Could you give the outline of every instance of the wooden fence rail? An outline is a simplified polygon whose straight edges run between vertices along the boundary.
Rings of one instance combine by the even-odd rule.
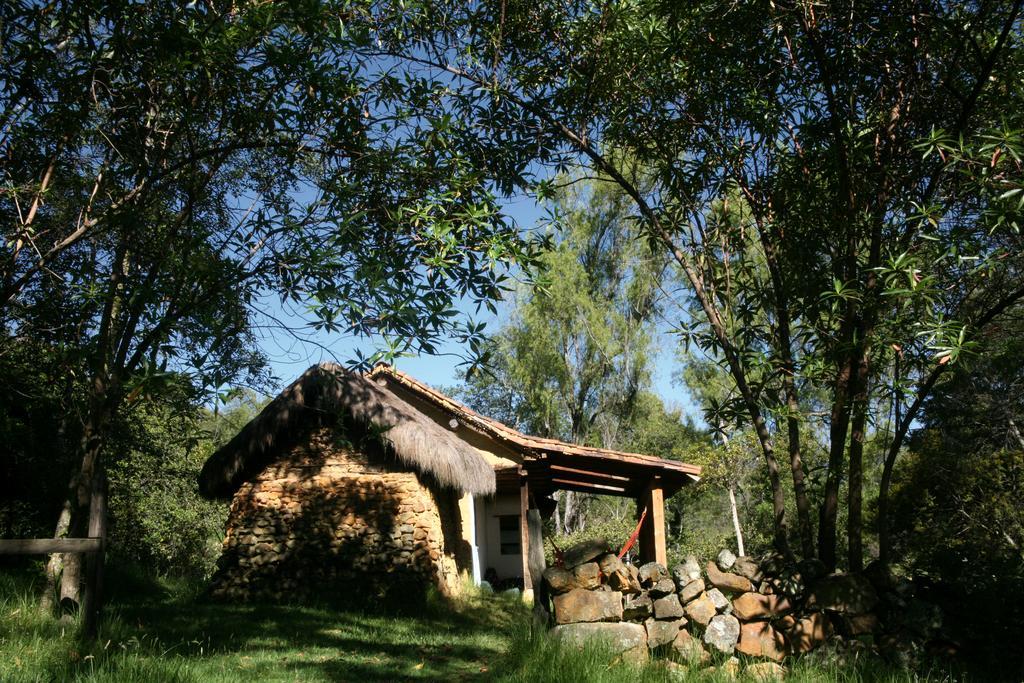
[[[102,538],[43,538],[39,539],[26,539],[0,540],[0,555],[21,555],[63,553],[91,553],[98,552],[102,545]]]
[[[23,555],[61,553],[85,554],[85,580],[82,609],[83,613],[83,632],[88,637],[95,637],[102,603],[102,586],[107,524],[107,502],[106,479],[101,473],[94,478],[90,502],[87,538],[0,539],[0,555]]]

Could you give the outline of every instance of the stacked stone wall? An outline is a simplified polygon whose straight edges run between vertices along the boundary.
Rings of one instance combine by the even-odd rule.
[[[414,472],[406,471],[382,454],[368,452],[342,440],[333,428],[318,428],[293,449],[239,488],[232,501],[223,551],[213,583],[212,594],[222,598],[283,600],[306,597],[345,601],[345,592],[358,592],[360,598],[434,584],[446,593],[458,586],[455,559],[446,551],[444,530],[438,506],[450,507],[453,493],[426,486]]]
[[[748,674],[757,680],[782,678],[784,659],[828,645],[839,655],[856,657],[868,652],[899,658],[935,643],[943,622],[938,608],[913,598],[913,586],[873,564],[862,574],[826,574],[823,564],[814,560],[794,564],[781,555],[769,554],[760,558],[738,557],[724,549],[713,562],[702,563],[692,556],[670,570],[654,562],[637,567],[621,562],[604,540],[578,544],[563,553],[563,564],[544,571],[545,588],[553,597],[554,634],[580,646],[587,640],[603,639],[626,657],[644,660],[651,651],[667,655],[669,668],[710,666],[716,658],[729,676],[739,671],[743,661]]]

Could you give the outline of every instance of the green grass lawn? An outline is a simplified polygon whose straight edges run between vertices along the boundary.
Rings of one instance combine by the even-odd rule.
[[[489,595],[472,595],[454,604],[431,598],[422,607],[393,610],[210,603],[193,586],[126,575],[110,576],[110,597],[98,641],[87,643],[78,639],[76,625],[41,615],[32,585],[21,575],[0,574],[0,681],[7,683],[26,681],[176,681],[187,682],[468,680],[590,682],[609,681],[724,681],[732,678],[715,672],[671,672],[660,662],[634,669],[597,650],[578,651],[561,647],[545,635],[545,629],[532,628],[528,611],[515,599]],[[942,681],[956,678],[941,672],[924,675],[892,669],[875,660],[843,665],[818,656],[790,665],[792,681]],[[354,586],[339,586],[338,591],[357,590]]]
[[[516,601],[494,597],[474,596],[453,606],[432,599],[420,608],[378,613],[365,609],[345,610],[332,607],[231,604],[209,602],[189,586],[116,575],[109,582],[111,594],[96,644],[79,640],[74,625],[41,616],[32,589],[9,577],[0,588],[0,681],[100,680],[281,681],[461,680],[486,674],[509,648],[510,634],[526,613]],[[358,586],[338,586],[338,591],[358,590]]]

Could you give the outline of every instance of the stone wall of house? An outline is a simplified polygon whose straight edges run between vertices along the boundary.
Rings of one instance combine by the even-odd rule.
[[[454,558],[446,549],[440,510],[451,506],[454,493],[436,490],[424,484],[419,477],[383,455],[349,444],[331,427],[318,428],[252,480],[242,485],[233,498],[221,557],[212,584],[212,595],[223,598],[284,600],[299,597],[345,600],[345,595],[358,592],[362,599],[432,584],[449,594],[458,586],[458,573]]]

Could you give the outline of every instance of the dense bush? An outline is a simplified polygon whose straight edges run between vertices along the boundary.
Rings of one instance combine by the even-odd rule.
[[[117,417],[104,453],[110,490],[110,552],[114,556],[160,573],[201,577],[210,573],[218,556],[227,514],[226,503],[206,501],[198,495],[197,476],[208,454],[236,433],[256,413],[260,399],[248,393],[232,401],[224,412],[215,413],[197,406],[183,384],[171,376],[159,392],[139,397]],[[83,400],[82,389],[73,377],[62,377],[63,368],[45,348],[20,347],[0,356],[0,375],[7,390],[0,395],[0,538],[50,537],[68,492],[70,473],[75,471],[74,447],[82,433],[76,416]]]
[[[117,429],[118,437],[111,446],[109,472],[112,551],[133,563],[151,568],[161,574],[200,577],[210,576],[219,555],[228,513],[228,502],[204,500],[198,493],[197,478],[204,462],[214,450],[231,438],[253,417],[261,406],[261,400],[253,394],[245,393],[231,402],[224,411],[214,412],[204,409],[172,410],[167,404],[146,404],[128,413]]]
[[[1024,580],[1024,505],[1024,451],[954,451],[944,445],[939,434],[929,430],[919,435],[897,474],[895,497],[896,541],[903,564],[914,573],[966,584],[980,588],[995,583],[1003,585]]]
[[[110,537],[113,552],[158,572],[202,576],[211,574],[218,556],[227,515],[227,506],[224,502],[203,500],[198,494],[197,476],[205,460],[213,449],[209,440],[203,438],[199,416],[170,418],[158,410],[139,411],[119,429],[118,445],[122,448],[109,469],[111,526]]]
[[[46,346],[26,343],[0,349],[0,451],[0,538],[25,538],[51,535],[68,488],[68,473],[74,470],[73,446],[80,437],[80,430],[71,398],[79,392],[78,379],[64,371],[59,362]]]

